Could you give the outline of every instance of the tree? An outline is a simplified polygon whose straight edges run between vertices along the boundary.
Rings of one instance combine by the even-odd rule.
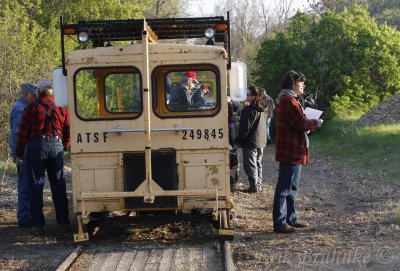
[[[369,16],[368,11],[357,6],[353,6],[339,13],[328,11],[321,17],[315,14],[298,13],[292,20],[290,25],[285,33],[279,33],[273,38],[264,40],[257,55],[257,59],[260,69],[253,74],[258,78],[258,83],[264,86],[276,97],[279,90],[278,84],[282,75],[287,71],[291,69],[297,70],[306,74],[308,88],[314,90],[319,88],[319,103],[325,110],[329,107],[336,113],[345,110],[351,110],[366,111],[390,95],[400,92],[400,46],[400,32],[386,25],[378,25],[374,19]]]
[[[24,82],[31,81],[35,82],[41,77],[51,77],[52,70],[60,64],[60,41],[59,16],[63,15],[66,23],[75,23],[79,20],[114,19],[123,19],[149,17],[178,16],[184,12],[186,0],[106,0],[98,1],[76,0],[9,0],[0,2],[0,121],[1,128],[0,133],[0,158],[8,155],[9,136],[8,117],[13,103],[19,95],[20,85]],[[67,51],[76,48],[77,44],[71,39],[66,39],[66,45]]]
[[[386,23],[393,26],[397,27],[397,29],[400,29],[400,1],[396,0],[308,0],[311,11],[321,15],[328,10],[335,12],[342,12],[344,9],[356,4],[363,7],[368,9],[370,15],[377,19],[377,23]]]
[[[244,1],[238,0],[226,0],[220,2],[215,9],[215,15],[226,14],[229,10],[231,25],[231,40],[232,58],[245,61],[250,72],[250,76],[248,78],[250,83],[255,83],[251,75],[253,70],[257,69],[255,59],[256,53],[259,49],[263,37],[269,37],[274,35],[274,31],[279,32],[284,30],[287,25],[288,18],[293,15],[293,0],[274,0],[273,2],[264,0],[248,0]]]

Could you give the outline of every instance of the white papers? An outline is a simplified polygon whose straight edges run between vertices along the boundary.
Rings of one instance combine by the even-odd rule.
[[[304,111],[304,113],[307,117],[309,119],[319,119],[323,112],[324,111],[317,110],[312,108],[306,107]]]

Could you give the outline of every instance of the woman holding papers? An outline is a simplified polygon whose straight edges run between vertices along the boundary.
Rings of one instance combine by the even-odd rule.
[[[273,208],[273,214],[274,232],[279,233],[291,233],[296,231],[295,228],[302,228],[309,227],[307,223],[299,221],[295,208],[295,204],[302,165],[308,164],[308,152],[309,142],[306,132],[319,127],[323,124],[321,119],[307,119],[299,102],[299,97],[304,93],[305,77],[303,74],[291,70],[285,74],[281,81],[281,90],[278,97],[276,133],[276,161],[280,162],[279,167],[279,174],[275,192]]]

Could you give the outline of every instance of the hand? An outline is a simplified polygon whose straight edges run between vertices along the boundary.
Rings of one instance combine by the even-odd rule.
[[[318,122],[318,127],[321,127],[323,123],[323,119],[319,119],[317,120]]]
[[[16,163],[17,165],[21,165],[23,162],[23,158],[17,157],[16,158]]]

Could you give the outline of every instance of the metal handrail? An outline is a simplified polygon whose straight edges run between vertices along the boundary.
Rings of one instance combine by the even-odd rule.
[[[115,133],[119,134],[126,133],[144,133],[144,129],[124,129],[121,127],[116,127],[115,129],[105,130],[102,132],[109,133]],[[174,132],[189,131],[194,130],[194,128],[190,128],[178,127],[178,126],[174,128],[155,128],[150,130],[153,132]]]

